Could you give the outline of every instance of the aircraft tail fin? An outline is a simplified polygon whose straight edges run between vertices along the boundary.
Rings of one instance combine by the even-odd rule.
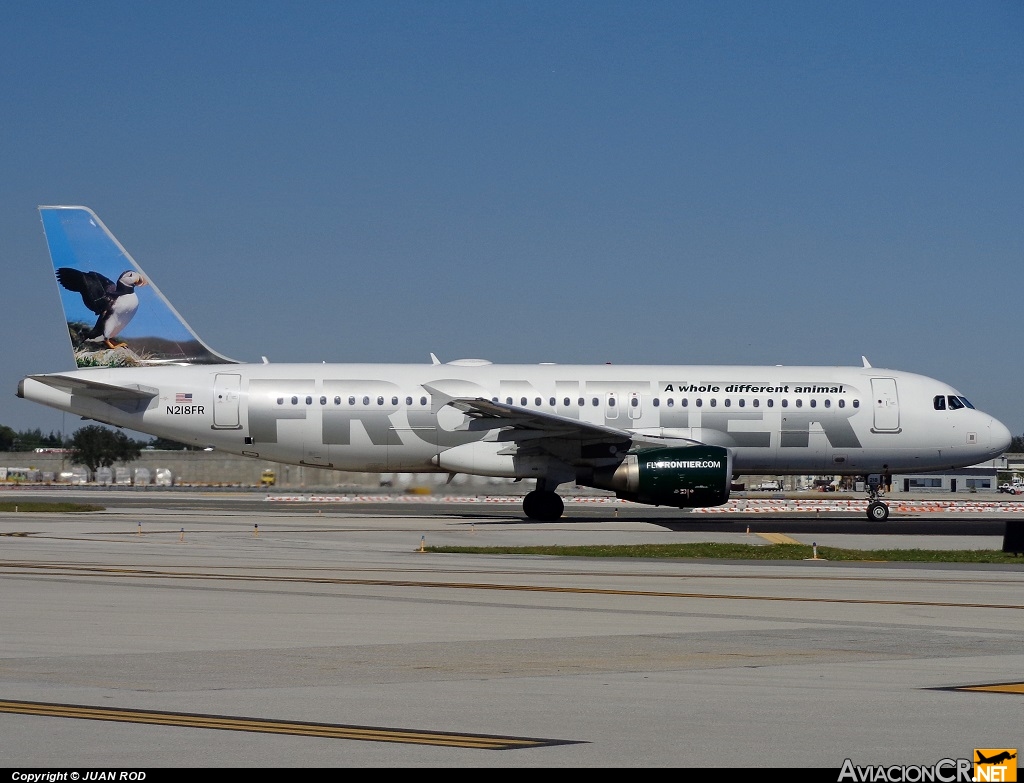
[[[81,206],[40,206],[40,212],[76,362],[78,367],[210,364],[237,363],[213,350],[200,339],[92,210]]]

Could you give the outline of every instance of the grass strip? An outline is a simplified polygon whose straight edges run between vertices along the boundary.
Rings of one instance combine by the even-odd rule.
[[[0,512],[25,512],[74,513],[104,511],[105,507],[99,505],[64,502],[5,501],[0,501]]]
[[[763,560],[813,560],[814,551],[812,546],[792,544],[768,544],[762,545],[719,543],[688,543],[682,544],[615,545],[601,546],[534,546],[500,547],[426,546],[425,551],[437,553],[515,555],[547,555],[565,557],[648,558]],[[816,551],[818,559],[833,561],[951,563],[991,563],[1024,565],[1024,557],[996,550],[941,550],[907,549],[861,550],[819,546]]]

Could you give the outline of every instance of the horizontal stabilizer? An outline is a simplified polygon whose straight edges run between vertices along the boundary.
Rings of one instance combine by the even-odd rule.
[[[62,391],[110,402],[129,400],[149,400],[159,395],[158,389],[137,384],[116,385],[75,377],[70,377],[57,374],[29,375],[32,380]]]

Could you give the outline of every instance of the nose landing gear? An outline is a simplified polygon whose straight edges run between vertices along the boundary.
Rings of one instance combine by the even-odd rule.
[[[869,521],[885,522],[889,516],[889,505],[880,499],[884,496],[884,485],[881,478],[876,475],[868,476],[867,489],[869,501],[866,512]]]
[[[889,508],[887,504],[881,501],[873,500],[868,503],[867,511],[868,520],[882,522],[888,519],[889,513]]]

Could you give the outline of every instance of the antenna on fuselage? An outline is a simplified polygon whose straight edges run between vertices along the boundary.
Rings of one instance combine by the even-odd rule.
[[[871,368],[872,366],[866,357],[862,355],[862,360],[864,369],[865,368]]]
[[[433,365],[440,365],[441,363],[440,361],[432,351],[430,354],[431,361]]]

